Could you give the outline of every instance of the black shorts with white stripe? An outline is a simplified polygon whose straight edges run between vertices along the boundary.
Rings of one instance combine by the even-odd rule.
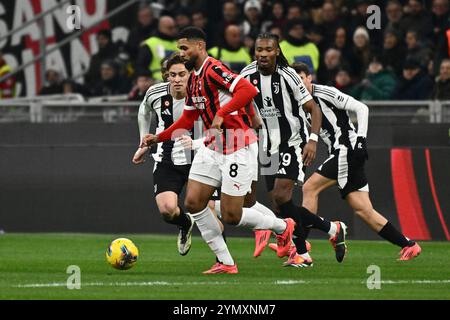
[[[305,175],[306,168],[303,164],[302,159],[302,148],[300,144],[290,147],[286,146],[280,148],[278,156],[279,163],[277,173],[273,175],[265,175],[266,184],[268,192],[272,191],[274,189],[275,179],[287,179],[303,183]]]
[[[368,182],[365,174],[364,165],[364,161],[357,160],[353,155],[352,150],[345,148],[340,149],[336,149],[324,162],[316,171],[319,174],[326,178],[333,180],[337,180],[337,184],[343,200],[350,193],[356,191],[369,191]]]
[[[163,192],[170,191],[180,195],[184,186],[185,186],[188,180],[191,165],[175,165],[171,162],[167,161],[161,162],[155,162],[155,167],[153,173],[153,178],[154,190],[155,196]]]

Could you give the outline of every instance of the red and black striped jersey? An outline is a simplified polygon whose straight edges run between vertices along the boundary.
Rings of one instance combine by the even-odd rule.
[[[201,68],[191,73],[187,87],[186,110],[198,110],[207,131],[205,145],[214,150],[226,154],[232,153],[258,140],[253,130],[249,127],[248,122],[244,120],[247,116],[244,108],[226,115],[225,114],[222,128],[223,130],[219,140],[217,135],[213,136],[213,131],[209,130],[216,113],[232,99],[234,89],[239,81],[247,81],[240,76],[235,74],[219,61],[209,56],[204,62]]]

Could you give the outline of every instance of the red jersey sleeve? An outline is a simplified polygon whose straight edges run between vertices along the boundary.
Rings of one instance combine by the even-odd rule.
[[[236,86],[239,81],[243,76],[232,73],[229,69],[222,65],[214,65],[209,69],[207,74],[208,80],[214,84],[217,88],[233,93]]]

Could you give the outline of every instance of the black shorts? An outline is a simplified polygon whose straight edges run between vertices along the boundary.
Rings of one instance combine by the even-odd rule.
[[[180,196],[183,188],[188,181],[189,173],[191,165],[175,165],[170,162],[155,162],[155,165],[153,173],[153,180],[155,196],[163,192],[173,192]],[[211,200],[220,200],[221,189],[219,187],[211,197]]]
[[[155,196],[160,193],[170,191],[175,193],[179,196],[183,188],[188,181],[189,173],[191,165],[175,165],[170,162],[155,162],[155,165],[153,173],[153,180]]]
[[[352,156],[352,151],[346,148],[342,148],[334,151],[316,171],[318,173],[326,178],[337,181],[337,184],[341,194],[342,198],[344,198],[350,193],[354,191],[369,191],[368,181],[367,180],[364,169],[364,161],[356,159]]]
[[[303,164],[302,157],[302,146],[297,145],[290,147],[280,147],[280,151],[278,154],[278,160],[279,160],[277,173],[273,175],[265,175],[266,184],[268,192],[272,191],[274,189],[275,179],[287,179],[303,183],[305,175],[306,168]]]

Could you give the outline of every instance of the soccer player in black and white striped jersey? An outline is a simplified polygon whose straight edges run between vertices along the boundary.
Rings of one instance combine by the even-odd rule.
[[[187,132],[178,141],[170,141],[158,144],[156,151],[152,156],[155,162],[153,177],[155,197],[158,208],[166,223],[177,225],[179,229],[177,245],[180,255],[187,255],[191,246],[191,234],[194,223],[192,217],[186,213],[178,205],[178,198],[188,179],[192,157],[191,150],[200,148],[204,139],[191,140],[191,132]],[[166,71],[162,70],[166,75],[168,82],[157,84],[151,87],[147,92],[139,108],[138,121],[141,141],[144,136],[149,133],[152,115],[156,114],[157,133],[161,132],[170,126],[181,116],[185,104],[186,88],[189,72],[186,68],[183,60],[178,54],[174,54],[167,59]],[[140,164],[144,162],[144,157],[149,147],[138,148],[133,158],[133,163]]]
[[[303,185],[303,206],[315,214],[318,209],[318,196],[324,190],[337,184],[342,197],[347,201],[357,215],[374,231],[382,237],[401,248],[400,260],[409,260],[419,255],[421,251],[420,246],[407,238],[396,229],[387,219],[374,209],[369,197],[369,188],[364,169],[365,162],[368,158],[366,143],[368,124],[368,107],[362,103],[333,87],[316,84],[312,84],[312,78],[308,66],[303,63],[297,63],[293,65],[298,74],[302,79],[306,87],[320,108],[323,115],[322,128],[320,134],[322,139],[328,147],[329,157]],[[348,111],[355,112],[357,116],[358,130],[356,130],[348,115]]]
[[[334,239],[339,239],[336,252],[338,261],[343,259],[346,250],[345,243],[346,225],[340,222],[333,223],[320,218],[311,213],[305,208],[294,205],[292,199],[292,193],[297,182],[303,183],[305,172],[305,167],[310,165],[315,157],[317,140],[321,124],[321,112],[296,73],[288,64],[279,47],[278,36],[264,32],[257,37],[255,45],[255,61],[242,70],[241,75],[247,79],[258,89],[259,94],[252,100],[263,120],[264,128],[264,148],[269,156],[278,155],[278,164],[276,174],[266,175],[266,185],[275,205],[274,209],[282,218],[291,217],[296,221],[298,227],[305,225],[319,229],[327,233]],[[312,260],[307,251],[305,243],[297,229],[294,233],[297,237],[294,241],[297,250],[292,250],[286,265],[298,267],[312,266]],[[312,115],[312,134],[308,136],[305,111]],[[262,242],[261,247],[267,243]]]

